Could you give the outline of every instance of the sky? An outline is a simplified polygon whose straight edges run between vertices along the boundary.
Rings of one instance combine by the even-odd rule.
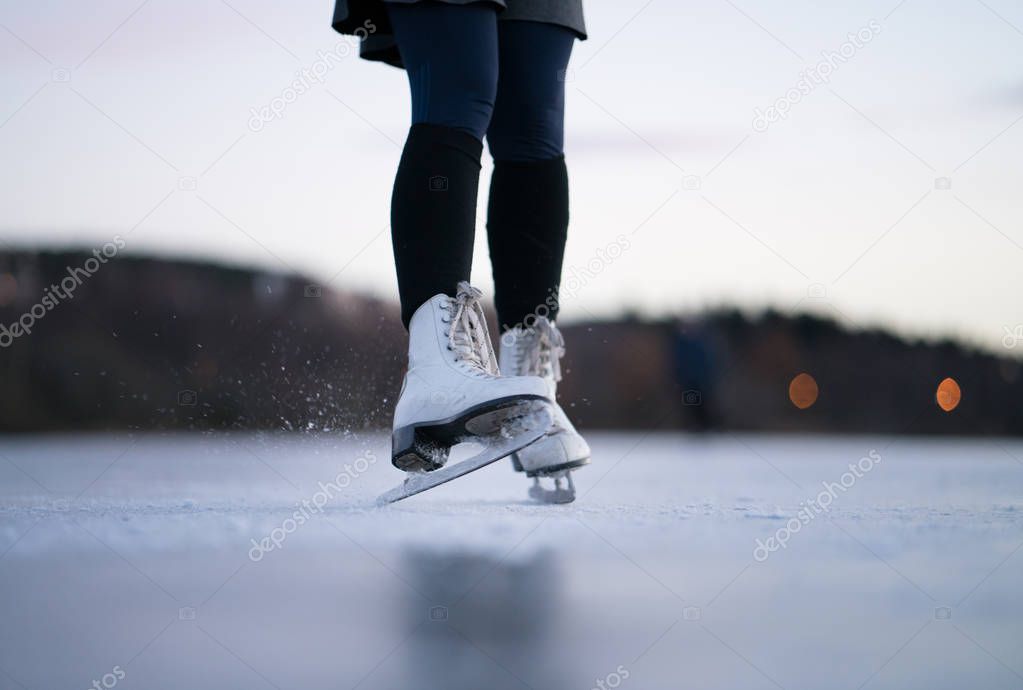
[[[589,40],[577,43],[567,80],[566,152],[572,188],[563,319],[581,319],[633,311],[654,315],[729,305],[824,314],[854,328],[879,326],[917,337],[953,337],[1008,354],[1023,354],[1023,4],[1009,0],[865,0],[844,3],[795,0],[591,0],[585,3]],[[3,0],[0,4],[0,210],[0,247],[101,246],[120,234],[127,253],[173,255],[305,273],[318,283],[393,297],[396,292],[388,229],[390,188],[410,115],[404,72],[358,59],[351,42],[330,30],[331,0],[146,0],[76,2]],[[482,198],[477,228],[473,281],[491,293]],[[297,78],[309,84],[300,95],[286,91]],[[487,189],[490,167],[485,153],[481,189]],[[283,104],[271,118],[262,109]]]

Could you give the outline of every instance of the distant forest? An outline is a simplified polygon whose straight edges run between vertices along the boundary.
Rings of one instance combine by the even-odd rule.
[[[301,277],[182,261],[134,257],[110,259],[64,298],[42,303],[47,290],[92,256],[84,252],[0,252],[0,432],[135,429],[299,429],[339,431],[387,428],[405,364],[407,339],[395,303],[319,286]],[[563,328],[568,347],[560,393],[565,410],[584,428],[860,432],[910,434],[1023,435],[1023,379],[1019,360],[991,355],[950,342],[911,342],[881,331],[851,331],[830,320],[768,312],[752,317],[737,311],[718,311],[693,317],[573,322]],[[789,399],[789,382],[803,371],[815,378],[820,393],[814,405],[800,410]],[[946,413],[935,402],[936,387],[943,378],[954,377],[963,391],[959,407]],[[11,326],[34,310],[28,334]]]

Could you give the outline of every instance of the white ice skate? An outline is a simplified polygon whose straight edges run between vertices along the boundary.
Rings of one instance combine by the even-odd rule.
[[[556,325],[545,317],[539,317],[530,329],[518,326],[504,333],[501,338],[500,369],[503,374],[514,376],[541,376],[548,387],[548,395],[553,404],[553,423],[551,431],[543,438],[511,455],[515,470],[522,471],[535,480],[529,492],[530,497],[543,502],[566,503],[575,500],[575,490],[570,471],[590,462],[590,447],[574,427],[556,400],[557,382],[561,379],[560,360],[564,353],[564,340]],[[540,481],[540,477],[551,477],[554,481],[553,489],[545,488]],[[562,487],[562,479],[568,485]]]
[[[462,281],[454,298],[439,293],[418,309],[411,319],[408,369],[394,414],[392,437],[392,464],[410,473],[435,473],[436,477],[409,477],[408,491],[394,490],[380,500],[397,500],[493,462],[537,439],[550,429],[551,416],[547,382],[537,376],[501,377],[480,302],[481,292]],[[478,441],[486,447],[481,454],[442,470],[451,447],[466,440]]]

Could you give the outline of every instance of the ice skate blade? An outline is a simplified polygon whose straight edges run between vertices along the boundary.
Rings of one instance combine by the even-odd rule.
[[[378,497],[376,501],[378,506],[389,504],[430,489],[493,463],[543,437],[548,431],[553,421],[550,405],[543,401],[534,401],[530,406],[528,411],[519,417],[509,420],[493,436],[470,439],[486,443],[484,450],[468,459],[428,472],[409,472],[404,482],[400,485]]]
[[[540,476],[534,476],[534,482],[529,491],[530,498],[543,504],[565,504],[573,502],[576,497],[576,492],[570,469],[559,473],[544,475],[553,479],[554,483],[554,489],[545,488],[540,482]],[[567,486],[562,486],[561,479],[566,480]]]

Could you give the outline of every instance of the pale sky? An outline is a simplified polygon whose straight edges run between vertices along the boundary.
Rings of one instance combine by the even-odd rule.
[[[798,0],[592,0],[585,4],[590,40],[576,45],[568,87],[567,157],[572,185],[572,219],[565,269],[578,274],[621,235],[629,248],[580,283],[565,300],[564,319],[616,314],[626,308],[656,314],[731,304],[830,314],[851,326],[884,325],[915,336],[953,335],[1001,352],[1006,331],[1023,323],[1023,4],[1012,0],[861,0],[833,4]],[[251,113],[279,98],[301,70],[311,69],[343,40],[329,28],[331,0],[147,0],[76,2],[3,0],[0,14],[0,246],[100,246],[120,233],[129,252],[170,254],[299,271],[335,286],[395,296],[395,279],[387,230],[392,176],[409,121],[405,73],[349,55],[331,64],[322,84],[314,84],[257,132],[250,128]],[[754,112],[776,102],[857,32],[866,37],[834,66],[828,80],[799,95],[784,119],[754,129]],[[483,228],[483,196],[473,280],[489,293],[492,287]]]

